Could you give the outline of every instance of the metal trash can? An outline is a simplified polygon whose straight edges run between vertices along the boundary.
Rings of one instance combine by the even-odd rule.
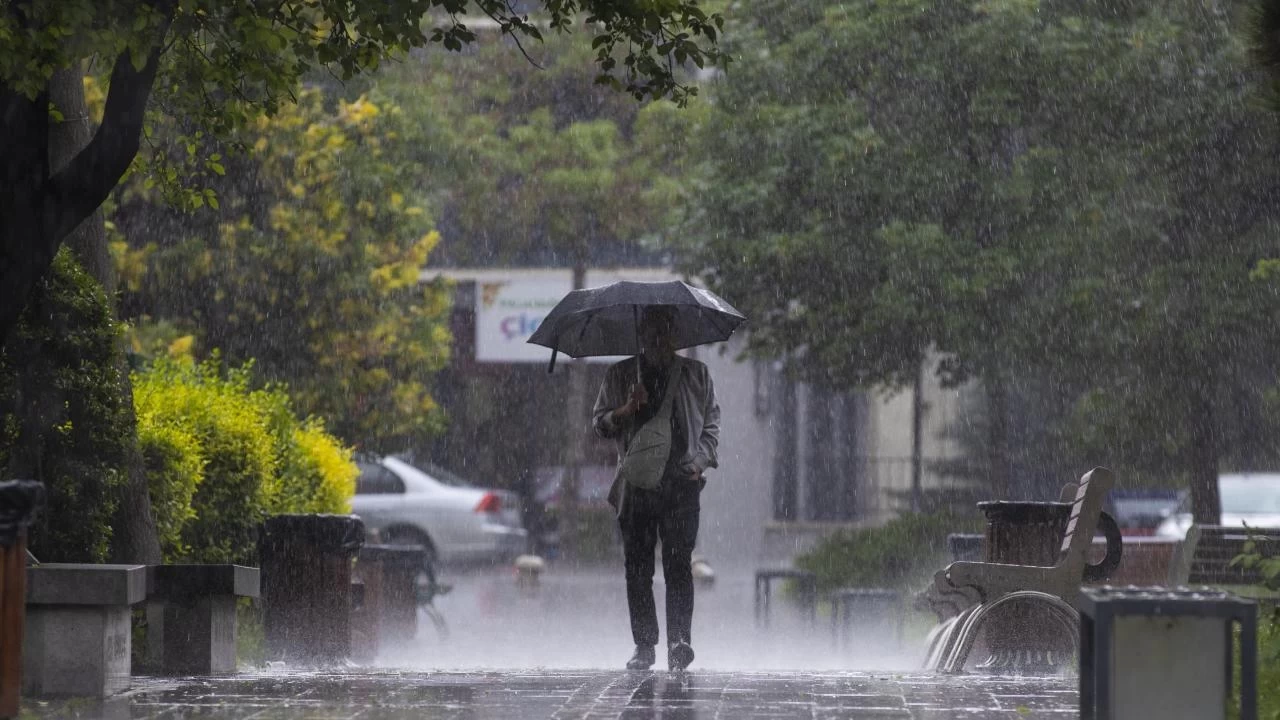
[[[1240,720],[1256,720],[1257,609],[1255,602],[1212,588],[1116,587],[1083,588],[1076,605],[1081,615],[1080,638],[1080,716],[1082,720],[1122,720],[1145,717],[1167,720],[1225,720],[1233,684],[1234,626],[1239,625],[1241,668]]]
[[[281,515],[268,518],[260,529],[259,550],[265,643],[268,658],[307,665],[329,665],[344,662],[351,652],[352,560],[364,543],[364,524],[356,515]]]
[[[31,481],[0,481],[0,718],[12,718],[18,716],[20,699],[23,639],[25,623],[26,566],[26,530],[34,518],[45,497],[44,485]]]
[[[365,545],[359,552],[354,571],[357,578],[364,586],[361,605],[353,620],[357,625],[353,650],[359,660],[372,660],[381,649],[391,649],[413,641],[417,633],[418,588],[417,582],[426,558],[426,549],[420,546],[380,545]]]

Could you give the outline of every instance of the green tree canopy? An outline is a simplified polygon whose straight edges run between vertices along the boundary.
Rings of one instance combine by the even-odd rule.
[[[430,392],[431,377],[445,362],[451,340],[447,327],[448,294],[442,283],[420,286],[419,277],[439,239],[415,189],[416,166],[403,161],[410,148],[402,129],[411,123],[397,106],[362,98],[327,103],[319,89],[300,90],[297,103],[283,107],[273,116],[262,115],[234,138],[251,151],[231,157],[223,176],[213,179],[207,200],[216,206],[194,213],[171,208],[141,174],[122,187],[111,218],[121,237],[115,245],[126,286],[124,310],[127,317],[162,322],[197,336],[201,353],[216,349],[233,362],[255,362],[256,375],[266,382],[289,383],[294,401],[304,414],[327,418],[330,429],[349,443],[372,449],[399,448],[429,436],[443,421]]]
[[[689,61],[698,65],[723,59],[715,47],[720,17],[706,14],[694,0],[655,3],[608,0],[547,0],[536,5],[541,14],[532,19],[501,0],[389,0],[369,3],[221,0],[13,0],[0,9],[0,38],[7,50],[0,64],[0,281],[0,339],[8,335],[36,280],[47,271],[61,240],[100,204],[136,158],[148,108],[161,106],[190,132],[223,133],[244,125],[264,110],[269,114],[289,100],[301,77],[315,69],[328,68],[345,78],[376,67],[391,54],[437,42],[454,51],[475,39],[475,17],[513,38],[538,39],[545,27],[564,32],[581,28],[593,36],[602,80],[642,97],[687,98],[692,89],[680,81],[674,69]],[[101,125],[89,144],[62,168],[49,167],[49,126],[58,121],[57,108],[49,108],[48,89],[53,73],[92,61],[110,66],[108,91]]]
[[[757,3],[731,31],[730,52],[741,52],[740,68],[721,85],[703,140],[708,186],[697,198],[690,268],[742,303],[753,320],[754,351],[787,355],[809,380],[833,386],[905,385],[927,352],[941,353],[944,381],[980,380],[988,401],[987,474],[996,493],[1008,492],[1010,392],[1028,377],[1040,377],[1076,425],[1070,445],[1099,465],[1192,477],[1197,518],[1216,518],[1216,465],[1233,454],[1226,409],[1260,408],[1260,397],[1275,380],[1274,290],[1250,277],[1255,262],[1275,252],[1276,145],[1250,95],[1254,86],[1228,11],[1189,1],[1153,7],[1001,0],[970,5],[914,0],[869,4]],[[1070,418],[1057,417],[1058,436],[1069,434]],[[1080,468],[1058,466],[1058,477],[1074,476]]]
[[[431,170],[420,178],[420,187],[430,195],[444,240],[438,257],[443,264],[469,266],[502,264],[568,266],[577,258],[598,266],[659,260],[663,249],[658,239],[667,230],[684,161],[689,153],[689,130],[707,111],[703,103],[680,109],[667,101],[639,105],[596,84],[589,62],[593,52],[587,37],[568,36],[549,39],[534,52],[535,65],[501,47],[487,44],[457,55],[416,55],[378,74],[375,91],[396,101],[415,122],[404,130],[418,152],[410,158]]]

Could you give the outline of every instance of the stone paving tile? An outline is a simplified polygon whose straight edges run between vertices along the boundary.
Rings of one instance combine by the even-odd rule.
[[[841,672],[740,673],[694,672],[682,675],[659,672],[522,670],[510,672],[424,672],[278,673],[178,680],[138,678],[134,690],[101,703],[71,702],[23,703],[30,717],[76,720],[661,720],[732,720],[754,718],[777,720],[1003,720],[1047,718],[1058,720],[1076,717],[1075,681],[1061,678],[1021,679]]]

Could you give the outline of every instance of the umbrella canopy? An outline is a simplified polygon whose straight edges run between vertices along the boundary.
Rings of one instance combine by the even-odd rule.
[[[640,354],[639,321],[644,308],[650,306],[670,306],[675,314],[673,334],[677,349],[727,340],[745,320],[744,316],[715,294],[680,281],[658,282],[621,281],[603,287],[574,290],[561,300],[542,321],[528,342],[553,349],[552,366],[555,360],[555,352],[562,352],[573,357],[625,355]]]

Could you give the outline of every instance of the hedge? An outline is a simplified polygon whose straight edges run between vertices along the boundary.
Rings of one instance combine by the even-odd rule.
[[[843,587],[879,587],[899,589],[910,589],[926,582],[933,572],[945,566],[950,560],[946,543],[947,534],[978,532],[982,526],[982,518],[975,512],[968,515],[950,512],[905,514],[880,527],[837,531],[797,558],[796,566],[813,572],[818,576],[819,590],[824,592]]]
[[[298,512],[347,513],[357,471],[349,450],[325,432],[319,419],[298,420],[283,386],[252,390],[251,365],[224,369],[218,357],[199,363],[188,360],[161,359],[134,376],[135,402],[139,420],[139,433],[149,465],[152,494],[166,562],[255,564],[257,527],[267,515]]]

